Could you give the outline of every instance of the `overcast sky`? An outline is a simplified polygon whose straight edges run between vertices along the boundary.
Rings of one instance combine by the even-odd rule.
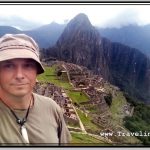
[[[0,25],[10,25],[21,29],[24,30],[32,29],[45,24],[48,24],[54,21],[58,23],[62,23],[67,22],[78,14],[81,13],[85,13],[89,18],[89,19],[94,26],[109,27],[119,27],[123,25],[134,24],[142,25],[149,24],[150,24],[150,5],[100,5],[102,4],[96,5],[91,5],[93,4],[87,5],[72,5],[74,4],[68,5],[50,5],[52,4],[46,5],[39,5],[33,4],[35,5],[0,5]]]

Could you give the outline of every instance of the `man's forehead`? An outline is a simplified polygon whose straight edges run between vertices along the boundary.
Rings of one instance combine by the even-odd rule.
[[[7,60],[0,62],[1,63],[9,63],[22,62],[26,63],[31,62],[36,62],[32,59],[24,58],[18,58],[14,59]]]

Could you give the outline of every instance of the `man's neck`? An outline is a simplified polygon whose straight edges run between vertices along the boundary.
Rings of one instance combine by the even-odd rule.
[[[14,96],[11,95],[11,96],[3,94],[2,95],[0,91],[0,100],[12,109],[28,109],[30,102],[31,100],[32,102],[33,98],[32,93],[31,93],[27,95],[18,97]]]

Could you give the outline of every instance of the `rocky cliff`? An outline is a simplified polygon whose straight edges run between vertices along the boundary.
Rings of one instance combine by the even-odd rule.
[[[108,80],[112,83],[120,87],[123,91],[127,92],[130,96],[135,97],[140,100],[147,102],[150,100],[150,59],[138,50],[124,45],[119,43],[113,43],[107,39],[103,38],[102,41],[103,47],[105,54],[105,58],[107,61],[108,66],[111,78]]]

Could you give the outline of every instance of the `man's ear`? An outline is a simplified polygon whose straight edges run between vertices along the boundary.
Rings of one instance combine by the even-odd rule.
[[[36,79],[36,83],[38,83],[39,82],[37,78]]]

